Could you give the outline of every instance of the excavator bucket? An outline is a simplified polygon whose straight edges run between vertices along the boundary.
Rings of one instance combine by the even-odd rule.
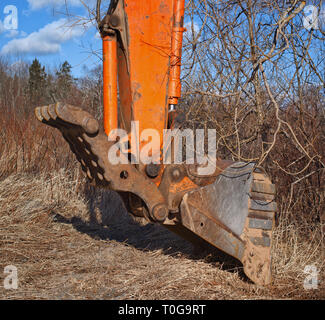
[[[35,113],[38,120],[59,130],[76,156],[89,180],[97,186],[117,191],[131,214],[144,218],[151,222],[160,224],[183,237],[194,242],[198,240],[209,243],[242,262],[246,275],[257,284],[266,285],[271,282],[271,257],[272,235],[276,205],[274,201],[275,188],[263,170],[252,163],[245,163],[220,160],[216,160],[214,172],[208,175],[199,174],[204,166],[196,163],[188,164],[181,162],[164,162],[165,147],[163,142],[166,128],[177,129],[179,118],[175,112],[181,89],[180,74],[184,11],[184,0],[157,0],[145,1],[129,0],[112,0],[107,14],[99,26],[103,41],[104,117],[104,130],[101,130],[98,121],[89,113],[79,108],[62,103],[36,108]],[[152,162],[134,161],[143,151],[151,149]],[[153,129],[160,144],[153,148],[148,135],[142,135]],[[110,133],[119,128],[126,133],[126,141],[116,135]],[[113,148],[119,156],[119,162],[112,161],[110,155]],[[169,148],[172,149],[177,144],[172,133]],[[126,143],[127,147],[114,149],[122,140]]]
[[[251,164],[237,162],[231,165],[219,174],[213,183],[185,194],[182,200],[180,213],[182,225],[206,241],[241,261],[247,276],[256,283],[263,285],[271,283],[271,254],[272,232],[276,207],[274,200],[275,188],[262,170],[256,168]]]

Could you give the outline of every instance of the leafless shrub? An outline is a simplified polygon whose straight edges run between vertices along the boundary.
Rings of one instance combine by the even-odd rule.
[[[289,214],[295,212],[294,217],[319,220],[325,210],[324,195],[324,181],[325,159],[324,148],[325,130],[324,113],[325,107],[324,84],[324,35],[322,30],[307,30],[303,25],[305,1],[215,1],[187,1],[187,31],[185,39],[183,80],[184,98],[178,111],[187,113],[185,126],[217,129],[218,155],[222,158],[231,159],[235,161],[253,161],[263,166],[273,179],[278,188],[278,201],[286,203],[282,213]],[[319,7],[322,3],[315,0],[314,5]]]

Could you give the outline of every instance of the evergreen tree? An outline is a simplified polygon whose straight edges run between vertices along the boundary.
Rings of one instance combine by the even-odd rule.
[[[71,74],[71,65],[66,61],[62,64],[61,64],[59,69],[56,73],[57,79],[57,92],[60,97],[64,99],[69,95],[74,80]]]
[[[45,71],[45,67],[44,66],[42,67],[39,61],[35,58],[29,69],[28,91],[28,92],[31,104],[34,106],[37,105],[42,104],[46,88],[47,79],[47,75]]]

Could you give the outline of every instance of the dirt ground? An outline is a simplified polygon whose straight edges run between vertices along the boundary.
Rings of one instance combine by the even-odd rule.
[[[0,182],[0,299],[132,299],[136,300],[159,299],[185,300],[202,299],[325,299],[324,270],[324,243],[317,232],[313,233],[308,240],[301,240],[296,231],[291,225],[280,225],[274,235],[274,244],[273,267],[274,281],[272,285],[264,288],[249,282],[242,274],[241,266],[225,259],[217,252],[201,251],[162,227],[135,220],[126,213],[117,195],[109,191],[96,191],[83,185],[68,177],[66,172],[62,171],[48,176],[12,175]],[[318,288],[314,290],[304,290],[304,266],[313,264],[318,268]],[[18,273],[18,289],[5,290],[2,285],[6,275],[2,271],[8,265],[16,265]]]

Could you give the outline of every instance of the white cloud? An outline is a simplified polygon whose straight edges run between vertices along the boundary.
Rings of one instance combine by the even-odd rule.
[[[78,6],[82,5],[81,1],[79,0],[27,0],[29,4],[30,9],[33,10],[38,10],[47,7],[61,7],[65,5],[72,6]]]
[[[18,38],[16,37],[22,38],[26,37],[28,34],[26,32],[17,30],[4,30],[6,31],[5,36],[7,38]]]
[[[9,31],[5,36],[8,38],[14,38],[16,37],[21,33],[17,30],[9,30]]]
[[[18,39],[14,39],[10,41],[2,48],[1,53],[4,54],[31,54],[44,55],[58,53],[61,49],[61,44],[66,42],[76,37],[81,36],[83,30],[80,26],[74,27],[68,27],[66,19],[63,18],[47,25],[36,32],[31,33],[26,37]]]

